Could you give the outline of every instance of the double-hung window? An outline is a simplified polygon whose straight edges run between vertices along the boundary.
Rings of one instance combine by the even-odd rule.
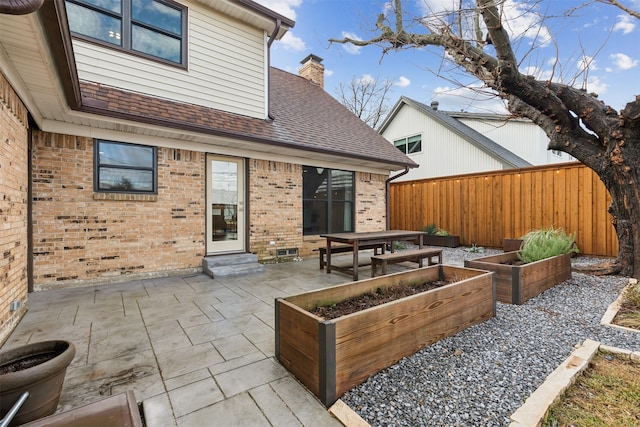
[[[96,140],[94,152],[94,190],[98,192],[116,192],[157,194],[157,151],[156,147],[101,140]]]
[[[66,0],[66,7],[70,29],[75,36],[117,49],[122,49],[149,58],[170,64],[186,66],[186,33],[187,11],[185,7],[170,0]]]
[[[325,233],[350,232],[354,231],[354,183],[355,177],[353,172],[308,166],[303,166],[303,235],[315,235]]]
[[[399,150],[405,154],[410,154],[417,153],[422,151],[421,142],[422,142],[422,138],[420,134],[396,140],[394,140],[394,144]]]

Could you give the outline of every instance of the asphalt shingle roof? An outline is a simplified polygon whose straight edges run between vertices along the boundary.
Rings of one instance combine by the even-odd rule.
[[[270,80],[271,112],[275,120],[264,120],[226,112],[193,104],[183,103],[86,81],[80,82],[82,97],[81,111],[203,133],[238,138],[260,143],[294,148],[396,165],[400,168],[418,166],[390,143],[317,85],[302,77],[272,67]]]

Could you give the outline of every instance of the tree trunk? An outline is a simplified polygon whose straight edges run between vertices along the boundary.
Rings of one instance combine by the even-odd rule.
[[[608,121],[610,125],[602,144],[604,148],[602,155],[584,158],[576,157],[592,169],[599,177],[612,197],[612,202],[608,209],[618,238],[619,251],[617,257],[609,272],[605,270],[601,272],[616,273],[631,277],[640,277],[640,150],[638,145],[640,141],[640,127],[638,123],[640,108],[640,99],[635,100],[627,105],[614,120]]]

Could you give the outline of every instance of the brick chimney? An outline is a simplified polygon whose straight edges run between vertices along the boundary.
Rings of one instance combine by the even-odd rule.
[[[304,65],[299,69],[299,75],[314,83],[318,85],[322,88],[324,88],[324,66],[322,63],[323,59],[313,54],[310,54],[304,59],[300,63]]]

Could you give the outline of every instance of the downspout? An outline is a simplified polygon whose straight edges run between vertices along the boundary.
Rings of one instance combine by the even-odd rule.
[[[282,22],[280,18],[275,19],[275,28],[268,40],[267,45],[267,86],[268,84],[267,93],[268,98],[267,103],[267,115],[269,120],[274,120],[271,110],[271,77],[270,54],[270,50],[271,46],[277,35],[280,30]]]
[[[408,173],[410,167],[406,166],[404,171],[394,176],[388,178],[385,182],[385,193],[386,215],[386,230],[390,230],[390,211],[389,200],[390,186],[390,182]]]

